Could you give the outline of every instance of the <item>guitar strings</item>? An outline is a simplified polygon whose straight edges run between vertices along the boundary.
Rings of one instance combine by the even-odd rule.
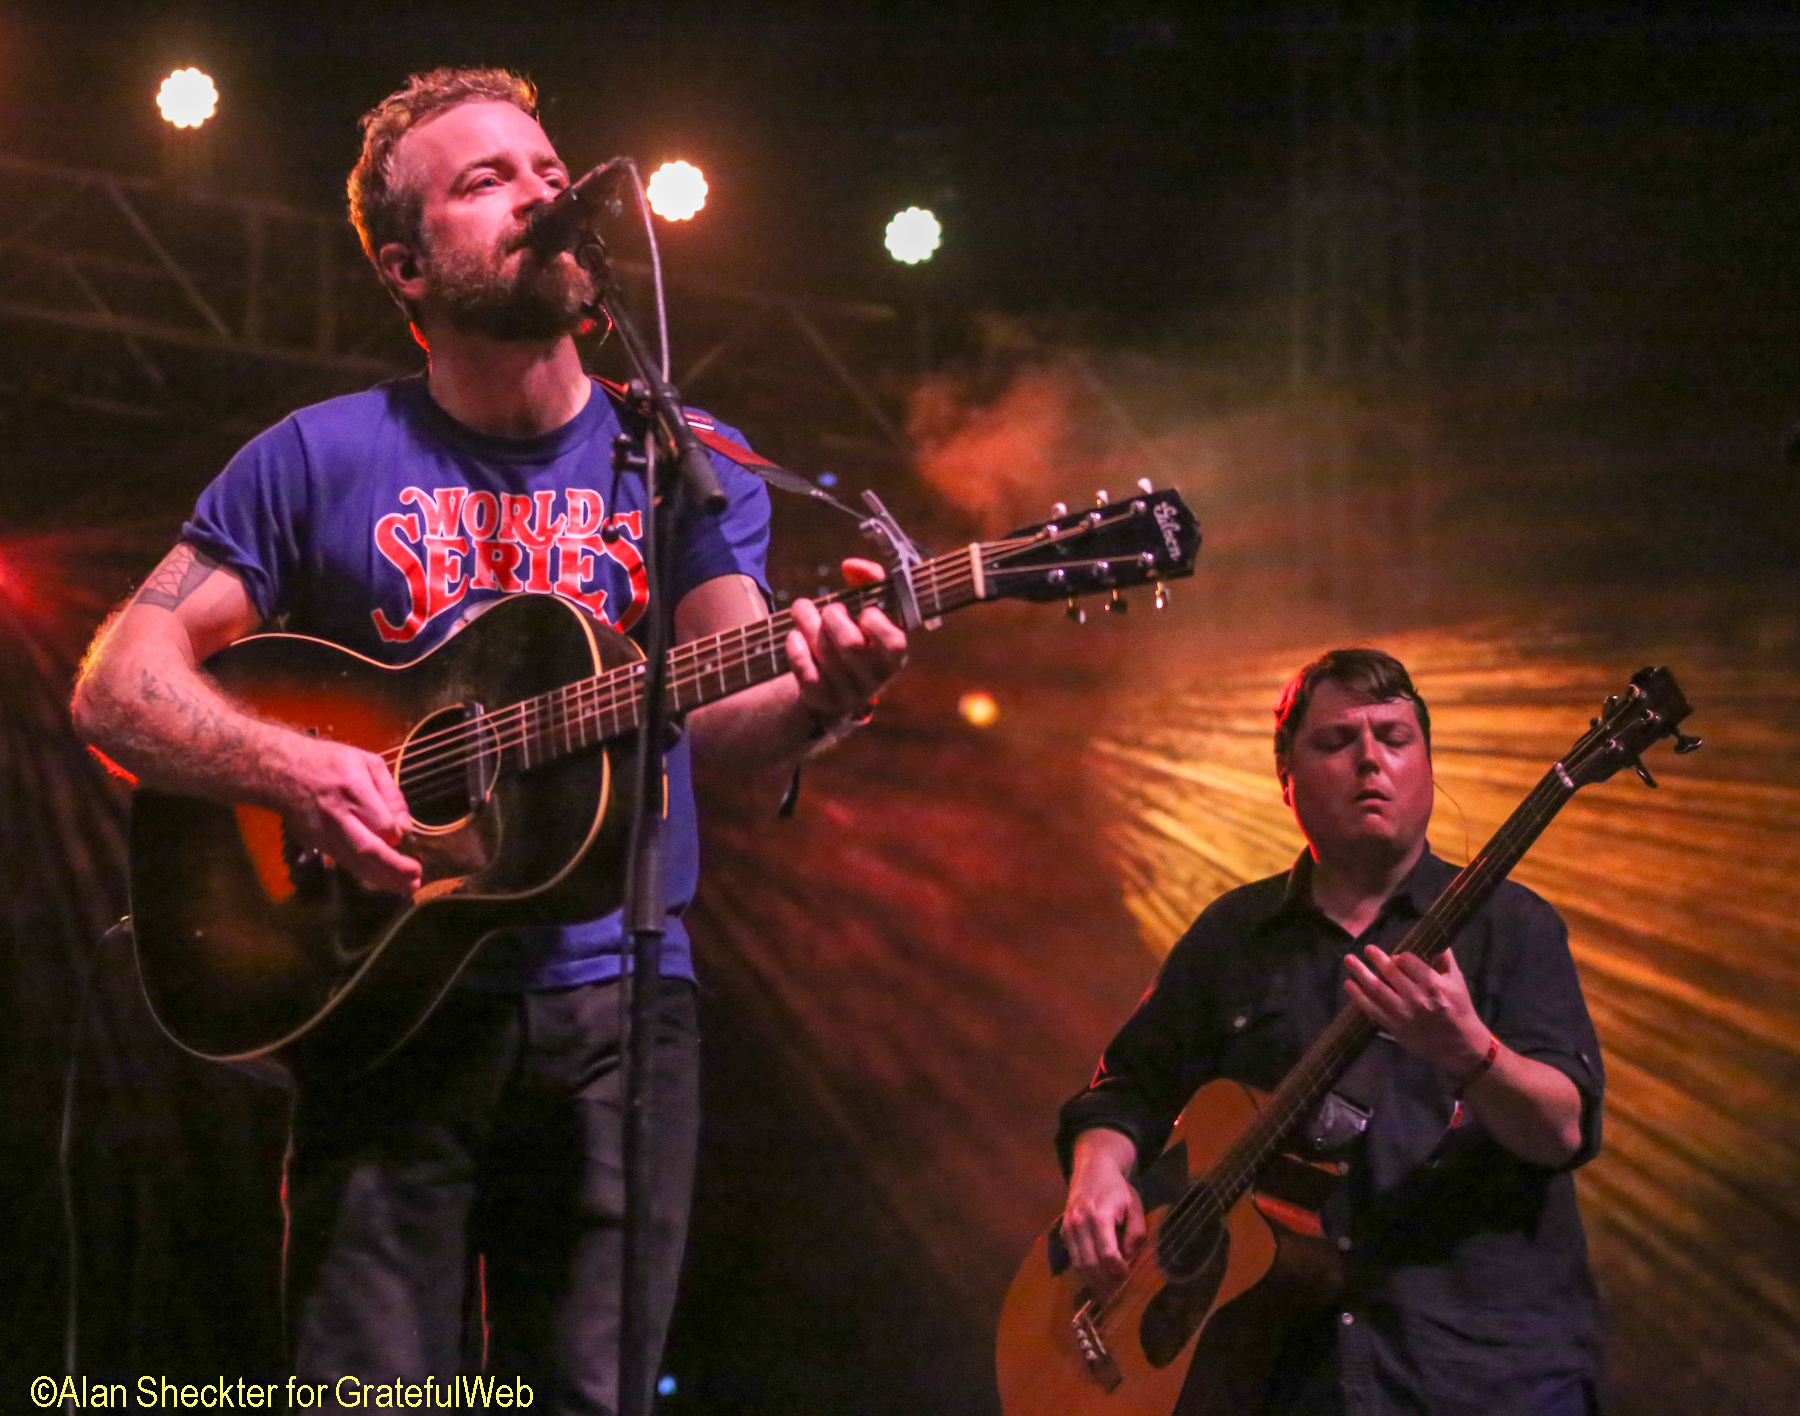
[[[629,675],[631,664],[575,685],[568,685],[474,722],[454,724],[388,749],[383,756],[397,761],[406,757],[425,766],[478,738],[491,738],[497,730],[505,734],[509,720],[524,734],[533,730],[526,717],[547,713],[550,721],[538,731],[558,731],[557,708],[564,710],[560,729],[571,744],[566,712],[580,690],[587,689],[592,697],[604,694],[606,684]],[[1002,562],[1016,555],[1089,535],[1096,526],[1089,522],[1056,534],[1006,538],[981,547],[984,571],[1003,575],[1020,567],[1008,567]],[[943,593],[973,583],[965,552],[958,550],[923,563],[914,573],[921,593],[933,593],[938,613],[944,608]],[[783,637],[793,628],[790,611],[739,629],[740,639],[754,632],[766,637],[756,656],[742,655],[730,666],[724,658],[694,674],[674,679],[670,687],[675,694],[709,674],[747,666],[750,659],[767,652],[781,673],[779,657],[766,638],[778,632]],[[853,603],[856,613],[883,594],[880,584],[820,596],[818,604]],[[670,668],[676,672],[706,651],[708,644],[718,647],[718,636],[679,647],[669,655]],[[1080,568],[1097,563],[1095,559],[1067,562],[1064,568]],[[466,757],[442,765],[459,770],[467,765]],[[617,716],[617,705],[610,702],[605,711]],[[615,732],[624,733],[624,724],[615,724]],[[516,745],[523,739],[515,738],[504,745]],[[1115,513],[1103,525],[1120,519]],[[431,751],[419,752],[428,743]]]
[[[405,785],[418,788],[460,773],[472,758],[463,749],[474,743],[476,751],[499,754],[537,738],[554,747],[558,733],[572,747],[575,735],[607,715],[615,718],[615,733],[625,732],[627,709],[633,717],[642,695],[637,686],[647,668],[641,659],[471,721],[417,737],[382,755],[401,764]],[[766,654],[774,665],[784,663],[783,642],[794,625],[790,611],[703,640],[699,649],[690,644],[671,654],[670,696],[678,705],[683,692],[711,676],[739,672]],[[879,598],[877,587],[861,587],[832,595],[824,603],[851,602],[859,613],[865,603]],[[929,588],[941,606],[944,592],[954,587],[955,577],[933,576]],[[695,672],[692,662],[705,652],[717,656]],[[734,652],[718,640],[735,636],[740,642]],[[747,653],[752,636],[761,641]],[[966,557],[963,578],[968,579]]]
[[[1209,1187],[1204,1203],[1193,1205],[1191,1216],[1178,1216],[1166,1227],[1178,1248],[1211,1223],[1221,1223],[1305,1112],[1308,1092],[1314,1104],[1347,1062],[1371,1039],[1376,1028],[1360,1013],[1342,1012],[1271,1097],[1248,1129],[1187,1194],[1196,1194],[1203,1183]],[[1431,956],[1460,929],[1466,898],[1490,874],[1492,865],[1518,848],[1513,864],[1572,794],[1550,773],[1543,779],[1470,867],[1462,873],[1395,952]],[[1146,1242],[1117,1291],[1094,1307],[1095,1323],[1110,1330],[1148,1305],[1159,1287],[1147,1261],[1159,1252],[1162,1234],[1155,1244]],[[1561,801],[1537,800],[1560,795]],[[1431,915],[1445,923],[1431,924]]]
[[[1178,1249],[1210,1225],[1222,1223],[1287,1137],[1378,1030],[1361,1012],[1345,1008],[1268,1099],[1254,1121],[1208,1172],[1191,1185],[1182,1200],[1207,1192],[1187,1213],[1177,1215],[1135,1255],[1119,1288],[1093,1308],[1095,1326],[1115,1331],[1123,1321],[1146,1307],[1159,1288],[1160,1263],[1152,1275],[1150,1260],[1157,1258],[1166,1233]],[[1461,872],[1395,951],[1432,959],[1449,945],[1473,911],[1468,897],[1485,893],[1496,870],[1504,878],[1575,791],[1550,770],[1468,868]],[[1583,770],[1588,755],[1617,729],[1602,723],[1585,735],[1567,757],[1563,770]]]
[[[1011,537],[981,545],[984,572],[1004,575],[1023,567],[1009,567],[1002,563],[1013,556],[1091,534],[1096,525],[1082,524],[1058,534]],[[923,580],[937,599],[936,609],[943,610],[942,592],[973,583],[965,551],[955,551],[923,563],[915,570],[915,581]],[[494,721],[533,707],[530,699],[472,724],[456,724],[387,749],[382,756],[396,760],[426,744],[442,746],[473,734],[483,734]],[[825,594],[815,601],[820,605],[853,602],[857,612],[881,596],[884,583]],[[719,635],[671,649],[668,659],[672,671],[702,654],[708,643],[717,643]],[[783,637],[792,629],[791,611],[742,627],[739,634],[780,631]],[[620,676],[635,666],[627,665],[585,681],[588,686]],[[1094,564],[1099,558],[1067,562],[1064,568],[1080,568]],[[545,699],[585,686],[577,683],[539,697]],[[1121,519],[1115,514],[1102,525]],[[696,682],[697,675],[681,682]]]
[[[639,660],[470,722],[459,723],[410,740],[382,755],[401,764],[405,786],[415,789],[443,786],[461,774],[477,753],[501,753],[539,739],[555,751],[559,735],[568,750],[602,717],[614,717],[613,736],[626,732],[640,697],[636,684],[647,667]],[[791,611],[725,632],[740,641],[734,649],[720,642],[722,635],[682,647],[670,657],[676,673],[669,692],[678,705],[684,692],[715,676],[725,683],[731,674],[742,674],[766,654],[778,674],[786,669],[783,644],[793,625]],[[954,592],[973,585],[973,575],[965,553],[954,553],[923,564],[915,575],[919,598],[930,597],[935,611],[942,612]],[[995,543],[997,550],[983,556],[984,570],[997,575],[1009,573],[1003,560],[1046,544],[1035,537]],[[882,596],[880,584],[832,594],[823,603],[844,602],[858,611]],[[1075,569],[1092,562],[1070,561],[1067,565]]]
[[[573,750],[578,735],[585,747],[589,728],[603,718],[613,717],[611,737],[625,734],[641,697],[636,685],[646,667],[640,660],[470,722],[460,723],[414,739],[383,755],[401,762],[404,786],[418,790],[448,786],[480,753],[502,754],[510,748],[526,748],[532,740],[544,741],[554,754],[560,735],[564,750]],[[683,694],[716,675],[723,686],[732,674],[744,674],[765,654],[775,668],[770,678],[785,670],[784,642],[793,625],[790,611],[725,632],[740,641],[734,650],[719,642],[723,635],[685,646],[671,657],[678,672],[668,688],[678,707]],[[920,598],[930,597],[935,612],[943,612],[952,594],[974,584],[966,553],[953,553],[922,565],[915,577]],[[996,551],[982,555],[985,572],[998,575],[1010,573],[1004,560],[1046,544],[1035,537],[995,543]],[[824,603],[844,602],[859,610],[881,597],[882,586],[873,585],[831,595]],[[1095,561],[1068,561],[1065,568],[1083,568]]]

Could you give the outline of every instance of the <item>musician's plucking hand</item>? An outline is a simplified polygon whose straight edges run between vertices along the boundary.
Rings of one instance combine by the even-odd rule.
[[[1129,1138],[1118,1132],[1102,1128],[1084,1132],[1075,1147],[1068,1198],[1062,1221],[1062,1233],[1072,1261],[1089,1288],[1102,1295],[1121,1285],[1146,1236],[1145,1215],[1140,1196],[1128,1178],[1135,1163],[1136,1148]]]
[[[349,745],[289,733],[286,737],[288,775],[286,789],[289,800],[282,816],[303,843],[321,850],[365,887],[379,891],[411,893],[422,884],[421,862],[397,849],[414,826],[405,798],[383,757]]]

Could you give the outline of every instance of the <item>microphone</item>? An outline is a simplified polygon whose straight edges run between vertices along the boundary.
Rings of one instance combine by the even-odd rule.
[[[632,158],[618,157],[592,169],[550,201],[535,208],[529,216],[518,246],[529,247],[545,258],[574,249],[583,233],[605,212],[610,200],[607,194],[614,177],[631,164]]]

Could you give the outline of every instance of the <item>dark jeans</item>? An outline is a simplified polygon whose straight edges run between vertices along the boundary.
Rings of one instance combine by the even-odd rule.
[[[593,1416],[616,1408],[619,1274],[622,1220],[620,986],[610,982],[524,996],[457,990],[398,1056],[349,1086],[299,1088],[290,1171],[290,1315],[296,1374],[304,1381],[334,1383],[347,1374],[371,1383],[444,1381],[481,1368],[530,1385],[533,1410]],[[674,1300],[691,1194],[698,1112],[698,1042],[693,985],[680,980],[662,981],[651,1124],[655,1171],[650,1289],[655,1342],[659,1353]]]

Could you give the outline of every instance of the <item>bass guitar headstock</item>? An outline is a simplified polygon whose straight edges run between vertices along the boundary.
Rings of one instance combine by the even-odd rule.
[[[1091,510],[1071,512],[1059,503],[1051,520],[1018,529],[999,541],[983,545],[983,568],[991,595],[1038,601],[1069,599],[1071,618],[1085,618],[1073,601],[1081,595],[1109,592],[1108,610],[1121,611],[1128,606],[1120,591],[1151,582],[1157,584],[1156,605],[1160,609],[1168,599],[1162,582],[1191,575],[1202,537],[1196,518],[1174,489],[1154,489],[1146,478],[1132,497],[1115,503],[1102,491]]]
[[[1689,754],[1701,747],[1701,739],[1678,732],[1679,725],[1692,711],[1670,669],[1648,666],[1634,674],[1624,692],[1608,698],[1590,728],[1558,766],[1560,775],[1571,789],[1606,780],[1622,769],[1630,767],[1652,788],[1657,784],[1642,762],[1642,753],[1664,738],[1673,736],[1677,755]]]

